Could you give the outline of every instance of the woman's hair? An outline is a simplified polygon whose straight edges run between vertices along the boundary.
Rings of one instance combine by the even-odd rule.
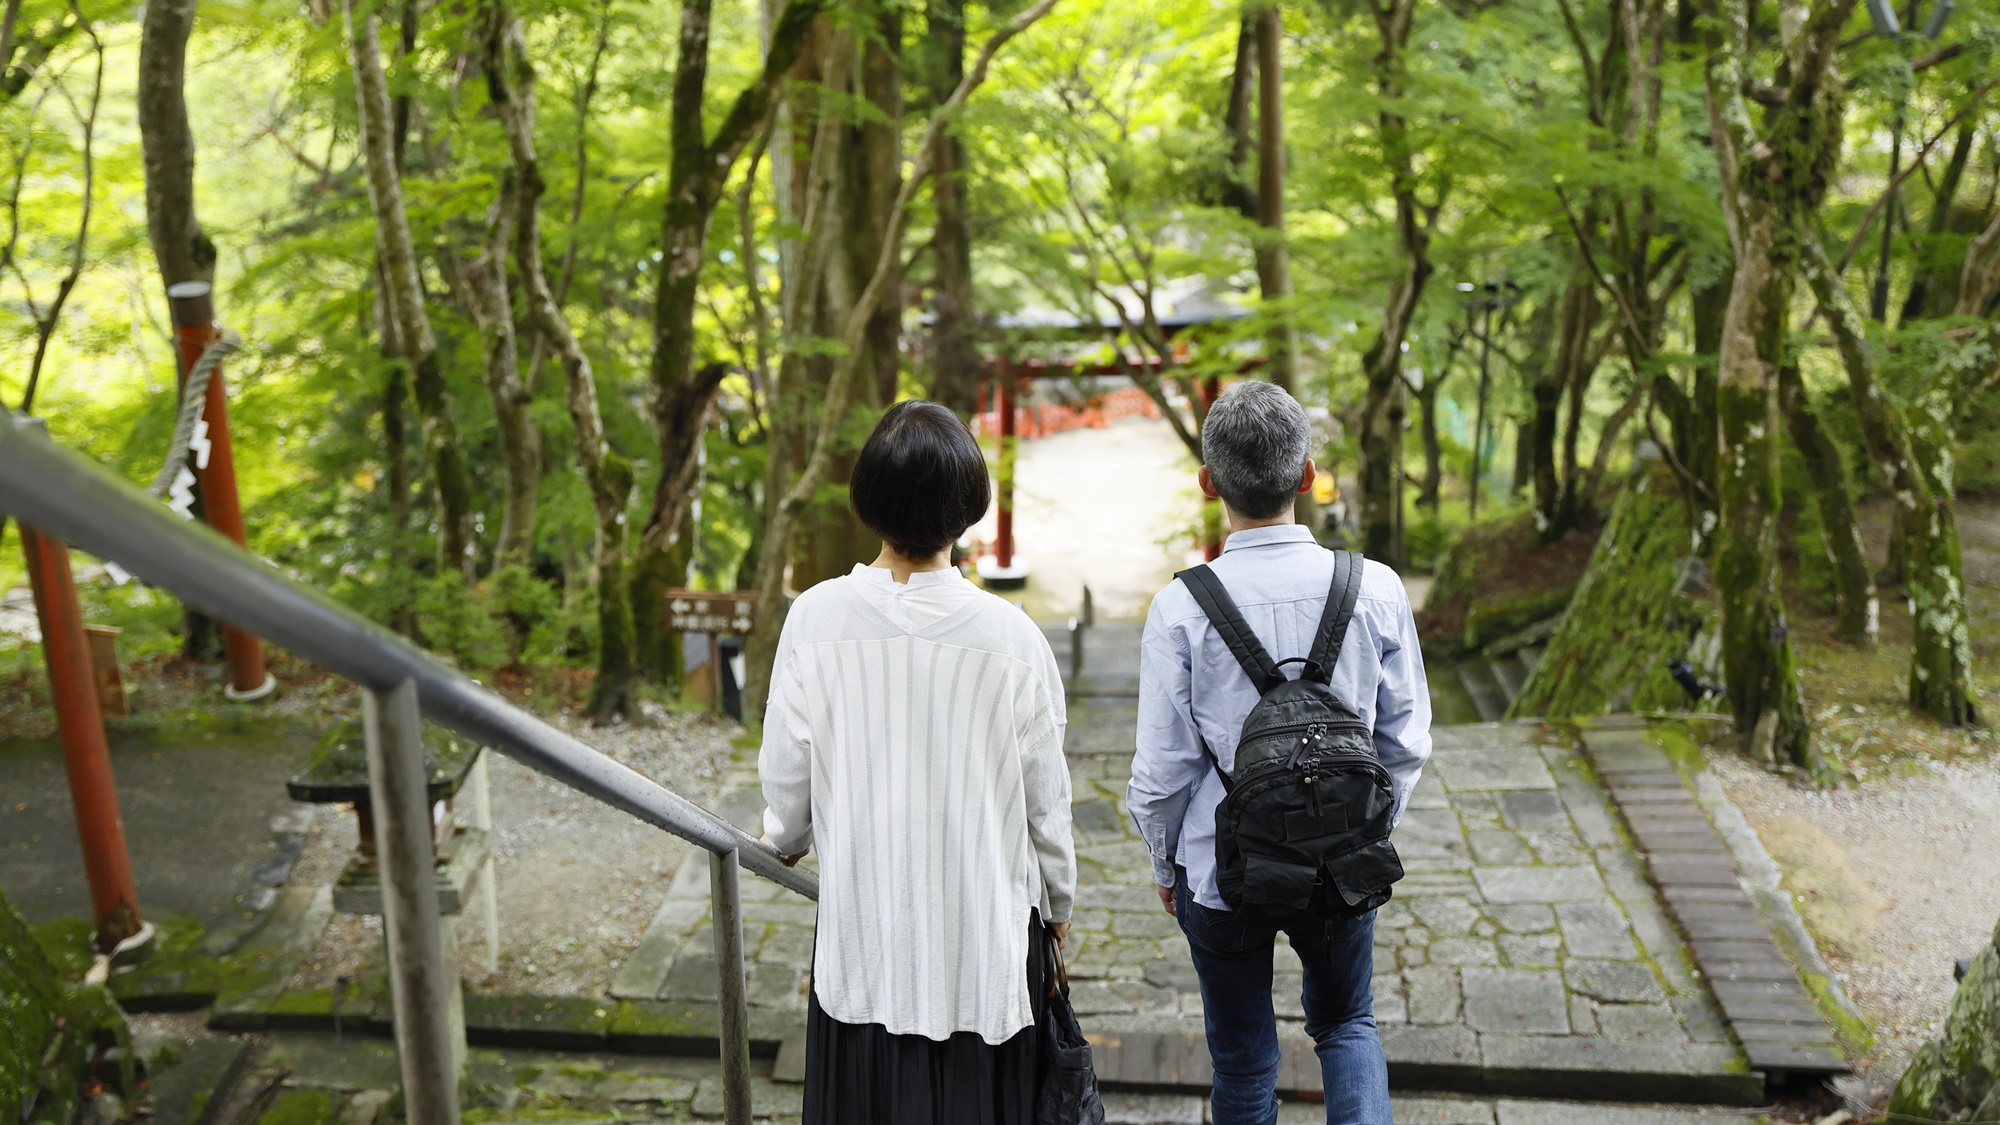
[[[928,557],[946,549],[985,514],[992,497],[986,459],[966,425],[951,410],[930,401],[912,400],[896,404],[886,411],[858,455],[850,480],[850,501],[856,517],[894,551],[911,558]]]

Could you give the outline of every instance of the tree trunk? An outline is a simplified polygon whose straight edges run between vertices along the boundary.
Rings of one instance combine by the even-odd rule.
[[[1285,234],[1285,135],[1283,111],[1282,12],[1276,5],[1265,8],[1257,18],[1257,53],[1259,105],[1258,130],[1259,177],[1257,219],[1264,232],[1257,247],[1256,262],[1264,304],[1277,305],[1283,310],[1266,335],[1266,374],[1271,382],[1287,390],[1293,390],[1299,362],[1298,342],[1291,308],[1292,288]]]
[[[439,573],[457,570],[470,581],[476,560],[472,481],[424,304],[421,281],[393,152],[391,111],[374,10],[357,11],[357,0],[345,0],[344,14],[348,27],[363,152],[385,288],[404,362],[410,371],[424,447],[436,492],[438,528],[437,555]]]
[[[967,418],[975,411],[981,359],[977,342],[978,322],[972,274],[969,183],[965,146],[955,132],[947,131],[936,146],[932,199],[935,213],[932,259],[934,266],[934,318],[930,333],[931,398]],[[933,57],[928,92],[934,104],[946,101],[963,77],[965,41],[963,0],[928,0],[927,23]]]
[[[1580,434],[1583,397],[1596,365],[1592,337],[1603,311],[1595,279],[1591,278],[1589,268],[1579,256],[1575,261],[1557,308],[1553,362],[1537,373],[1533,393],[1536,420],[1533,475],[1536,525],[1545,543],[1559,540],[1574,526],[1576,518],[1576,447]],[[1566,397],[1569,405],[1567,422],[1559,427],[1560,408]],[[1558,465],[1557,433],[1561,434],[1561,461]]]
[[[647,667],[666,660],[671,634],[665,627],[665,606],[648,597],[661,579],[667,555],[693,501],[701,470],[707,418],[722,372],[694,367],[694,311],[710,222],[721,191],[737,159],[770,110],[774,89],[795,64],[827,0],[789,0],[772,24],[759,76],[740,92],[712,139],[703,126],[710,28],[710,0],[684,0],[671,105],[669,182],[660,238],[662,269],[654,300],[651,421],[659,457],[659,477],[634,562],[632,603],[639,660]]]
[[[767,489],[767,526],[761,549],[756,589],[757,626],[746,646],[746,709],[760,713],[766,696],[783,617],[784,580],[798,522],[817,492],[828,483],[841,437],[834,421],[845,416],[858,391],[866,355],[862,345],[890,281],[900,270],[902,236],[914,192],[931,173],[935,141],[985,79],[993,59],[1002,46],[1047,14],[1058,0],[1038,0],[995,31],[951,97],[934,110],[917,145],[911,171],[898,190],[885,220],[886,235],[871,275],[849,312],[838,339],[842,346],[820,410],[821,424],[812,436],[802,468],[784,489]],[[786,299],[788,334],[798,322],[793,313],[813,296],[820,248],[816,243],[823,233],[811,221],[803,224],[807,244]],[[814,162],[808,177],[809,214],[820,213],[824,193],[817,188],[834,168],[831,148],[822,143],[814,146]],[[788,348],[783,390],[799,391],[793,350]],[[775,449],[768,463],[784,471],[785,460]]]
[[[869,282],[890,238],[889,218],[901,184],[901,27],[895,7],[877,3],[866,10],[873,27],[860,40],[856,87],[867,110],[829,138],[851,156],[841,161],[833,207],[824,217],[840,227],[833,256],[825,263],[827,287],[816,335],[837,338]],[[854,517],[843,489],[814,503],[801,519],[792,560],[798,590],[845,573],[856,563],[875,557],[880,541]],[[871,418],[896,399],[901,312],[899,260],[885,281],[880,301],[868,316],[852,412]],[[840,427],[840,437],[828,481],[846,482],[866,431],[854,418],[821,417],[819,425]],[[816,380],[832,380],[836,365],[826,357],[807,365]]]
[[[1787,362],[1779,367],[1779,394],[1792,439],[1806,462],[1820,516],[1825,547],[1834,574],[1837,609],[1836,635],[1845,643],[1872,648],[1878,640],[1879,602],[1848,487],[1847,467],[1839,449],[1821,427],[1796,365]]]
[[[1952,152],[1934,190],[1926,231],[1931,241],[1948,232],[1954,210],[1956,195],[1969,161],[1977,135],[1977,123],[1969,119],[1958,129]],[[1957,280],[1949,272],[1930,265],[1921,253],[1900,313],[1899,324],[1939,316],[1956,302]]]
[[[490,206],[476,258],[461,265],[446,265],[454,275],[454,289],[462,290],[461,305],[480,333],[483,381],[494,416],[503,469],[502,521],[496,543],[493,570],[531,563],[534,546],[538,487],[541,474],[540,436],[529,411],[533,400],[523,384],[513,308],[508,291],[508,259],[523,209],[533,203],[521,198],[516,176],[502,174],[494,202]]]
[[[1424,453],[1425,468],[1416,503],[1417,507],[1428,507],[1434,518],[1439,514],[1442,473],[1442,454],[1436,416],[1436,405],[1442,380],[1434,377],[1426,380],[1417,394],[1420,418],[1419,424]]]
[[[144,169],[148,234],[164,288],[186,281],[213,281],[217,251],[202,229],[195,209],[194,182],[196,151],[185,102],[184,81],[186,50],[196,12],[196,0],[159,0],[144,7],[139,55],[136,105]],[[184,609],[183,657],[194,660],[209,660],[221,656],[221,634],[212,619],[191,609]],[[8,4],[9,38],[18,5]],[[202,518],[199,495],[193,515]],[[0,66],[11,60],[0,55]]]
[[[1719,483],[1721,527],[1716,574],[1722,601],[1725,680],[1738,731],[1748,735],[1753,756],[1817,771],[1781,598],[1777,535],[1780,506],[1777,392],[1777,366],[1784,361],[1784,337],[1790,287],[1783,265],[1774,261],[1771,217],[1751,215],[1739,235],[1732,292],[1719,361],[1718,400],[1722,470]]]
[[[600,639],[595,682],[587,708],[596,726],[621,718],[640,719],[631,691],[635,673],[634,625],[627,573],[627,509],[634,481],[631,465],[611,449],[602,422],[593,366],[553,293],[545,273],[538,205],[547,185],[540,171],[535,142],[535,73],[529,61],[519,24],[503,4],[496,2],[488,9],[485,66],[490,100],[508,136],[517,206],[511,251],[528,314],[540,338],[552,345],[565,379],[565,399],[575,433],[579,464],[589,489],[594,517],[594,562]],[[495,269],[504,273],[504,260],[496,252]]]
[[[1821,247],[1811,242],[1806,246],[1806,275],[1833,334],[1847,372],[1868,453],[1887,490],[1895,498],[1906,559],[1905,578],[1912,619],[1911,707],[1952,726],[1977,721],[1970,688],[1969,612],[1965,599],[1954,506],[1946,460],[1933,432],[1916,430],[1879,382],[1859,312],[1837,278]]]
[[[1400,54],[1407,42],[1414,13],[1414,0],[1395,0],[1387,7],[1372,8],[1381,45],[1374,59],[1376,87],[1383,107],[1378,114],[1378,127],[1395,207],[1394,234],[1395,273],[1390,280],[1377,335],[1363,356],[1362,367],[1367,383],[1359,437],[1361,463],[1359,471],[1362,548],[1369,556],[1402,564],[1400,522],[1403,429],[1405,417],[1402,351],[1419,301],[1433,268],[1428,255],[1435,206],[1426,215],[1417,198],[1414,162],[1408,147],[1406,120],[1394,110],[1402,96]]]
[[[184,95],[185,54],[196,12],[196,0],[154,0],[144,6],[138,66],[137,111],[145,174],[147,228],[155,257],[166,287],[185,281],[213,281],[217,250],[200,225],[195,206],[194,183],[196,152]]]

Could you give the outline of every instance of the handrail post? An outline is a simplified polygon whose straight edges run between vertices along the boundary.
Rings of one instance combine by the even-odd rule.
[[[727,1125],[751,1125],[751,1098],[747,1008],[738,853],[733,851],[710,853],[713,937],[718,974],[719,1039],[724,1088],[724,1119]]]
[[[406,680],[386,691],[363,689],[363,712],[394,1020],[408,1121],[413,1125],[458,1125],[458,1082],[464,1052],[457,1039],[452,1011],[461,985],[454,974],[448,979],[441,939],[432,826],[415,682]]]

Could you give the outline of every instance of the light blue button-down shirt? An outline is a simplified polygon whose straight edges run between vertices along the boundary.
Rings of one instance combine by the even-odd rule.
[[[1195,901],[1213,909],[1226,909],[1217,889],[1214,816],[1225,792],[1196,739],[1197,728],[1225,769],[1233,769],[1238,735],[1259,694],[1186,587],[1176,579],[1153,599],[1143,635],[1136,748],[1126,803],[1148,848],[1159,885],[1173,886],[1176,862],[1186,869]],[[1399,818],[1431,752],[1431,707],[1419,643],[1407,594],[1394,570],[1370,560],[1332,679],[1331,688],[1372,726],[1378,758],[1391,775]],[[1333,558],[1301,525],[1285,524],[1233,532],[1212,569],[1274,661],[1308,654],[1332,580]],[[1297,675],[1300,665],[1286,665],[1286,674]]]

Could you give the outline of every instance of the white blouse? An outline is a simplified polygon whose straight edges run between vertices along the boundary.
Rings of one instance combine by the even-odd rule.
[[[1049,923],[1069,920],[1075,883],[1070,780],[1062,746],[1066,717],[1063,686],[1046,638],[1023,612],[950,570],[916,573],[899,585],[886,569],[857,565],[849,575],[819,584],[798,597],[785,619],[774,667],[759,761],[768,838],[787,854],[816,846],[821,886],[813,985],[822,1008],[835,1020],[940,1040],[965,1030],[997,1045],[1033,1023],[1026,979],[1029,912],[1036,907]]]

